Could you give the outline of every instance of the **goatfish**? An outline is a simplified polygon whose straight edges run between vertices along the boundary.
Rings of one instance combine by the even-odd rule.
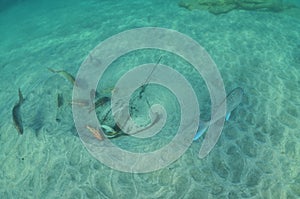
[[[15,104],[12,110],[12,116],[14,124],[14,125],[19,134],[22,135],[23,133],[23,129],[22,120],[20,112],[20,108],[24,100],[23,96],[19,87],[18,93],[19,97],[19,101]]]
[[[70,104],[80,106],[82,107],[87,106],[89,105],[89,101],[87,100],[71,100],[73,101],[69,102]]]
[[[74,76],[73,76],[69,73],[63,70],[55,70],[51,68],[47,68],[48,70],[52,72],[60,75],[69,81],[72,85],[76,85],[76,82]]]
[[[86,128],[92,133],[95,138],[101,141],[102,140],[104,140],[104,138],[100,132],[99,129],[97,129],[88,125],[86,125]]]
[[[223,101],[223,103],[226,102],[226,110],[225,121],[228,121],[230,118],[232,111],[236,109],[238,105],[242,102],[242,100],[244,93],[243,89],[239,87],[238,87],[234,89],[226,96],[226,100]],[[193,140],[195,141],[197,140],[205,133],[209,126],[219,120],[222,116],[221,116],[212,121],[202,121],[200,120],[198,129],[196,135],[195,135]],[[216,112],[218,112],[217,110]]]

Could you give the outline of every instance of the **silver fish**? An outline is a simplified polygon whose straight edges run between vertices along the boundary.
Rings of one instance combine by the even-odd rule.
[[[226,103],[226,112],[225,119],[227,122],[230,118],[232,111],[236,109],[237,107],[242,101],[244,93],[243,89],[239,87],[238,87],[234,89],[226,96],[226,100],[223,101],[223,103]],[[219,114],[220,116],[214,118],[216,119],[209,121],[200,121],[199,125],[198,130],[193,140],[197,140],[205,133],[209,126],[217,121],[223,117],[221,116],[223,115]],[[218,110],[215,112],[218,113]]]
[[[236,109],[236,108],[242,101],[244,93],[243,89],[239,87],[238,87],[234,89],[227,95],[226,100],[226,118],[225,116],[226,121],[228,121],[230,117],[232,111]]]

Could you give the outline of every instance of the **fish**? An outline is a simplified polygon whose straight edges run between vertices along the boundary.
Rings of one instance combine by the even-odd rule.
[[[98,129],[92,127],[88,125],[86,125],[86,128],[92,133],[95,138],[101,141],[102,140],[104,140],[104,138]]]
[[[95,109],[98,108],[98,107],[103,105],[109,101],[110,101],[110,97],[101,97],[103,98],[99,98],[95,103]]]
[[[124,135],[124,136],[128,136],[130,134],[127,134],[121,131],[121,130],[117,124],[115,124],[114,127],[112,127],[105,125],[101,125],[101,127],[103,130],[103,131],[107,138],[111,139],[114,138]]]
[[[91,89],[90,92],[90,100],[93,104],[95,98],[99,98],[97,97],[100,96],[99,92],[97,90],[93,89]]]
[[[86,106],[87,106],[91,103],[87,100],[71,100],[73,101],[69,102],[70,104],[79,106],[83,107]]]
[[[111,98],[106,96],[104,97],[102,97],[97,100],[94,105],[94,107],[92,107],[89,109],[89,113],[90,112],[96,109],[101,106],[110,101]]]
[[[90,92],[90,99],[92,103],[95,98],[96,96],[96,90],[95,89],[91,89]]]
[[[227,122],[230,118],[232,111],[236,109],[237,107],[242,101],[244,94],[244,92],[242,88],[238,87],[234,89],[227,95],[226,100],[226,114],[225,119]]]
[[[118,136],[118,132],[116,131],[111,127],[106,125],[101,125],[101,129],[102,128],[105,135],[109,138],[113,138],[117,136]]]
[[[20,108],[24,101],[23,95],[22,94],[20,88],[18,90],[19,100],[14,106],[12,110],[12,116],[14,125],[19,134],[22,135],[23,133],[23,127],[22,120],[20,112]]]
[[[59,108],[63,105],[64,101],[62,93],[58,93],[57,96],[57,107]]]
[[[209,126],[209,122],[207,122],[200,120],[199,125],[197,132],[194,137],[193,140],[194,141],[198,140],[206,131]]]
[[[226,101],[226,110],[225,121],[228,121],[230,118],[232,111],[234,111],[242,101],[244,94],[244,92],[242,88],[241,87],[237,87],[230,92],[229,93],[226,97],[226,100],[223,101],[224,104]],[[223,117],[221,116],[219,117],[218,117],[212,121],[204,121],[200,120],[198,129],[193,139],[195,141],[197,140],[205,133],[209,126],[217,121]],[[216,112],[218,112],[217,110]]]
[[[52,72],[60,75],[66,79],[73,85],[77,86],[74,76],[73,76],[69,73],[63,70],[55,70],[51,68],[47,68],[48,70]]]

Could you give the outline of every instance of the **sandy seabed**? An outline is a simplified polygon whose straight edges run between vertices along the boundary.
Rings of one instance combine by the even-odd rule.
[[[282,13],[238,11],[216,16],[203,11],[189,11],[177,6],[177,1],[149,1],[145,3],[138,1],[119,1],[113,4],[109,1],[85,1],[57,3],[40,2],[27,0],[0,12],[1,45],[0,50],[1,93],[0,126],[0,198],[169,198],[300,198],[300,122],[300,27],[299,19]],[[205,159],[199,159],[198,154],[203,138],[193,143],[184,155],[166,168],[154,172],[143,174],[124,173],[109,168],[92,157],[83,145],[75,129],[70,103],[72,95],[72,86],[63,78],[48,71],[47,67],[65,70],[75,75],[83,60],[96,45],[110,36],[126,30],[146,26],[154,26],[174,29],[191,37],[207,50],[217,65],[222,77],[227,92],[238,86],[244,88],[245,96],[242,103],[233,113],[229,121],[225,124],[221,137],[212,152]],[[209,96],[205,85],[192,68],[174,56],[166,55],[161,62],[172,65],[187,78],[195,89],[204,117],[209,118]],[[110,88],[113,84],[130,66],[150,61],[155,62],[158,53],[153,52],[155,56],[148,58],[143,53],[135,59],[131,56],[124,58],[125,68],[119,62],[115,62],[104,78],[103,87]],[[24,134],[19,136],[13,125],[11,111],[18,99],[17,91],[20,86],[26,101],[21,107],[24,129]],[[150,150],[154,146],[160,146],[167,141],[162,137],[144,146],[142,150]],[[178,121],[178,115],[171,113],[166,129],[173,133],[172,128]],[[166,100],[161,91],[154,92],[150,87],[147,94],[155,99],[157,93],[162,101]],[[124,145],[130,141],[130,137],[119,137],[114,140]],[[57,109],[57,94],[63,94],[64,104]],[[167,104],[167,109],[179,110],[175,102]],[[125,147],[137,147],[132,143]]]

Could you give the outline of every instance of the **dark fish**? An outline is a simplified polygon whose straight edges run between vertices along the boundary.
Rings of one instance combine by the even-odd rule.
[[[99,107],[100,106],[104,105],[106,102],[110,101],[110,97],[101,97],[103,98],[99,98],[95,103],[95,109]]]
[[[63,97],[62,93],[58,93],[60,94],[57,94],[57,106],[58,108],[62,106],[64,101],[63,98]]]
[[[18,92],[19,96],[19,100],[18,103],[16,103],[12,110],[12,114],[13,120],[15,127],[20,135],[24,134],[23,133],[23,129],[22,120],[20,112],[20,108],[24,100],[24,99],[20,90],[19,88]]]
[[[95,103],[93,108],[92,106],[89,111],[90,112],[96,109],[101,106],[102,106],[106,103],[110,101],[111,98],[109,97],[103,97],[99,98]]]
[[[62,76],[67,79],[71,84],[72,82],[72,84],[77,86],[74,76],[73,76],[69,73],[63,70],[56,70],[49,68],[47,68],[48,70],[54,73],[56,73]]]
[[[96,94],[96,93],[95,89],[91,89],[90,92],[90,99],[92,103],[95,98]]]

